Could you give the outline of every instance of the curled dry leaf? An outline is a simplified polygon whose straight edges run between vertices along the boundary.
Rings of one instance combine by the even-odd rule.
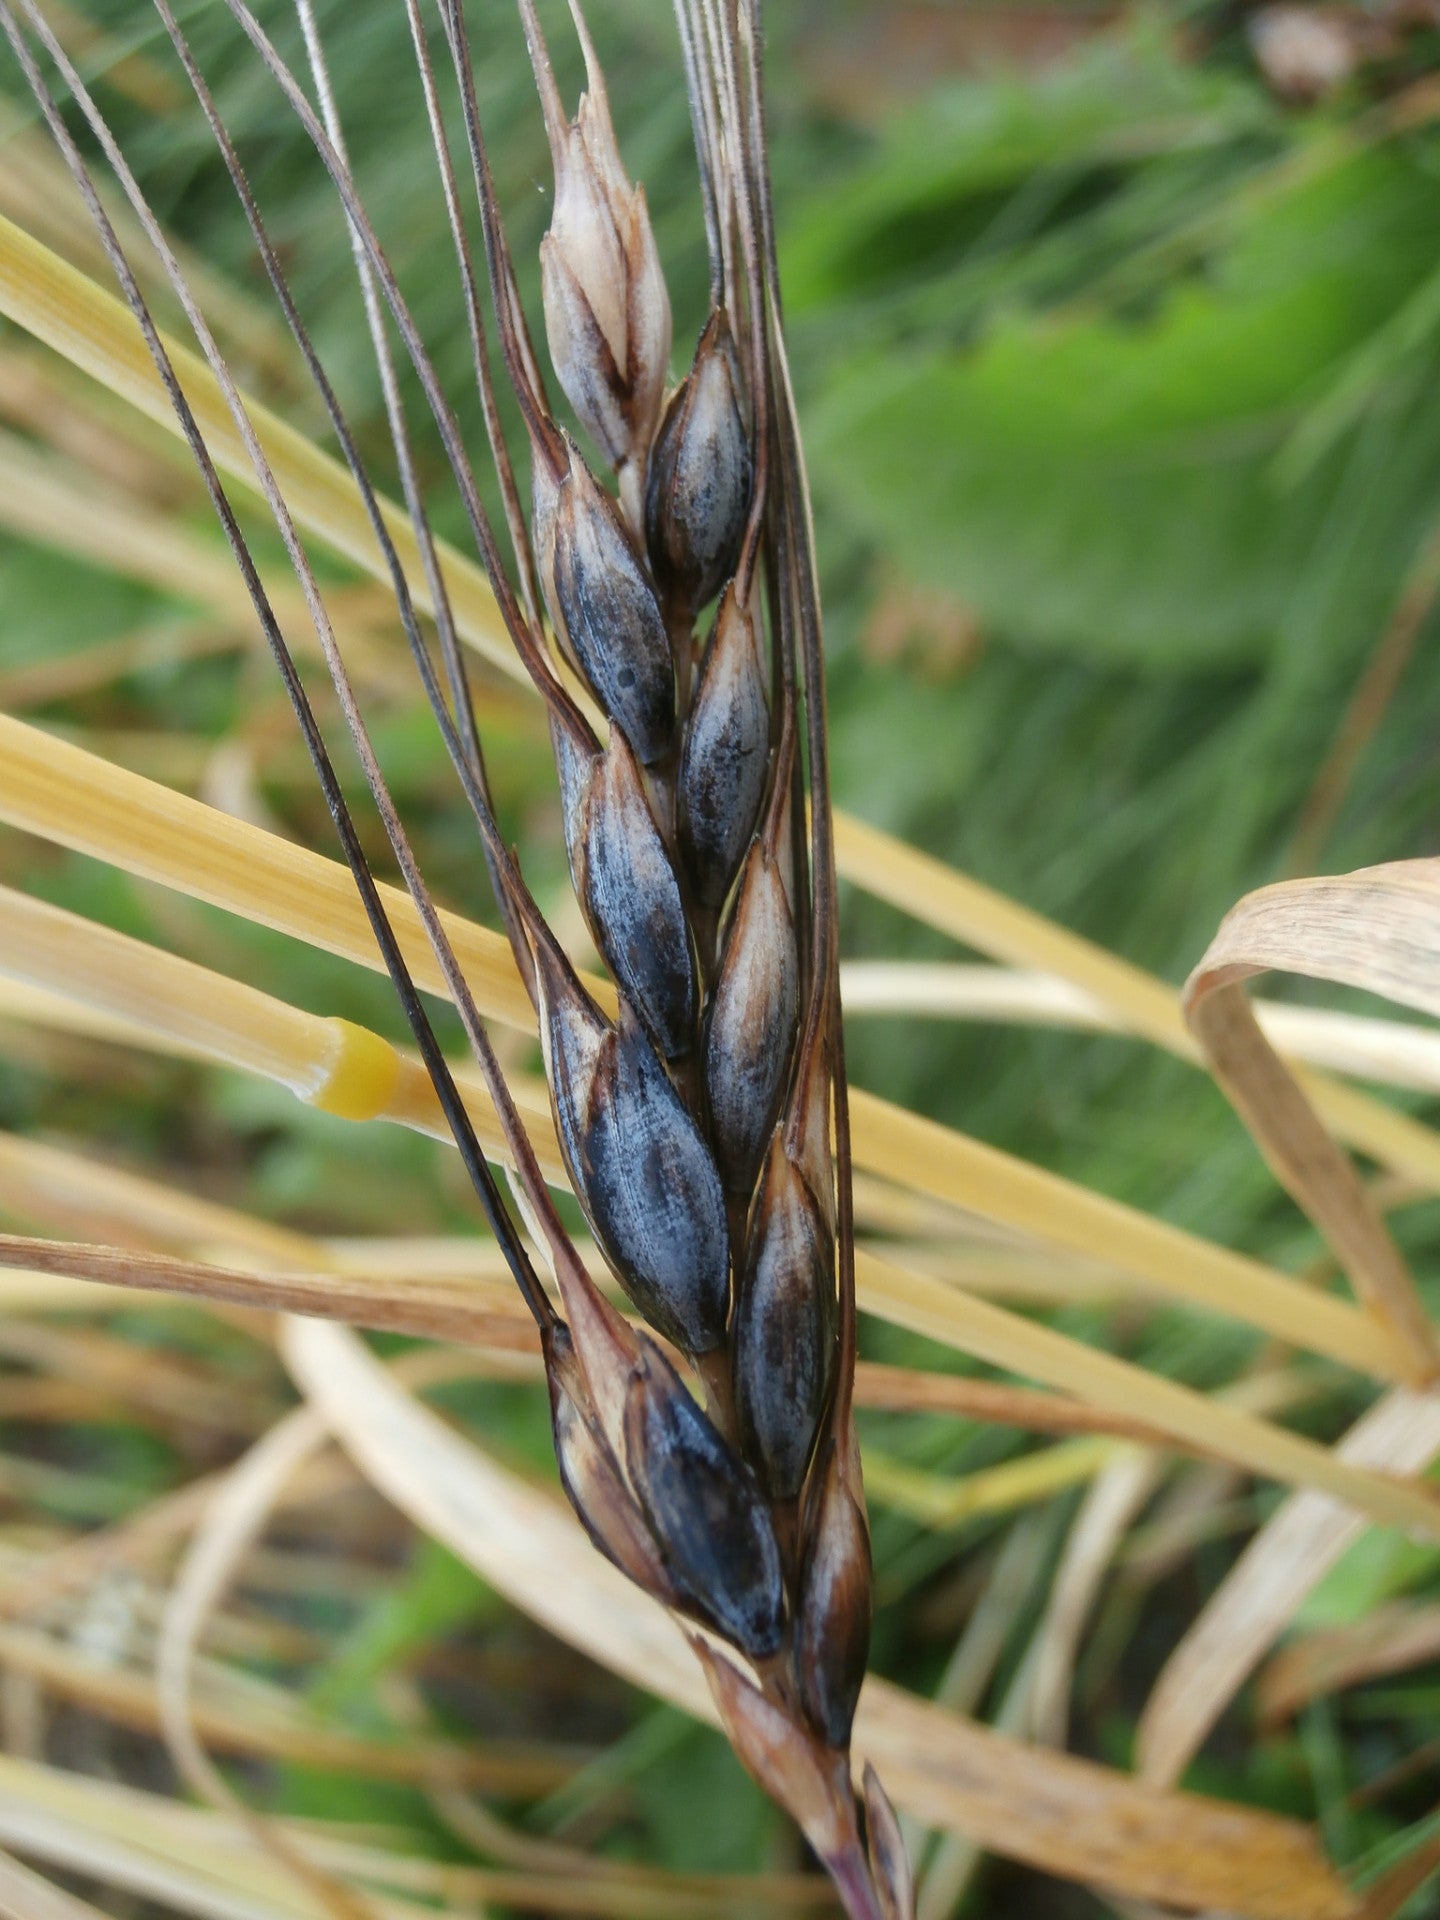
[[[1231,911],[1185,987],[1186,1015],[1215,1075],[1245,1120],[1278,1178],[1324,1234],[1368,1307],[1398,1332],[1407,1347],[1411,1380],[1423,1383],[1440,1369],[1440,1347],[1405,1264],[1349,1158],[1334,1141],[1299,1080],[1282,1062],[1255,1019],[1242,983],[1262,970],[1278,968],[1368,989],[1423,1010],[1440,1014],[1440,860],[1419,860],[1274,886],[1249,895]]]
[[[1159,1791],[1097,1764],[1031,1748],[875,1679],[867,1683],[856,1724],[856,1747],[879,1768],[899,1808],[931,1825],[969,1834],[985,1847],[1063,1876],[1188,1909],[1216,1908],[1265,1920],[1348,1920],[1358,1909],[1304,1828],[1285,1820],[1193,1796]],[[291,1321],[285,1331],[285,1354],[295,1378],[374,1485],[539,1623],[633,1683],[714,1725],[717,1711],[679,1625],[594,1553],[575,1522],[545,1493],[510,1474],[410,1396],[352,1334],[317,1322]]]

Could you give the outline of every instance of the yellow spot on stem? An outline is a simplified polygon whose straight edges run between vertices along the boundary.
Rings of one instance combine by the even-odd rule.
[[[335,1033],[335,1051],[328,1073],[315,1093],[309,1097],[309,1104],[343,1118],[360,1121],[377,1118],[386,1112],[394,1096],[400,1072],[400,1058],[391,1044],[367,1029],[338,1017],[327,1022]]]

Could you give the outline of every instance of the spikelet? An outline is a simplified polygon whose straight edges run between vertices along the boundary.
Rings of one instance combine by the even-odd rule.
[[[723,1192],[710,1149],[627,1001],[622,998],[618,1026],[605,1019],[555,948],[539,944],[535,953],[544,1057],[560,1143],[573,1184],[597,1239],[626,1291],[645,1317],[691,1358],[719,1349],[724,1341],[728,1308],[730,1251]]]
[[[672,747],[676,718],[674,671],[667,631],[653,581],[615,502],[598,484],[572,439],[560,435],[561,456],[554,466],[544,456],[535,461],[534,541],[540,579],[555,631],[573,665],[581,672],[609,718],[625,731],[639,756],[648,765],[664,759]]]
[[[577,745],[557,728],[555,742],[569,861],[576,894],[599,951],[662,1054],[671,1061],[691,1051],[698,1013],[699,981],[679,877],[653,810],[640,767],[621,727],[614,725],[605,751],[591,738]]]
[[[733,1325],[737,1410],[746,1450],[773,1496],[784,1501],[798,1498],[832,1380],[836,1330],[834,1237],[778,1134],[773,1140],[738,1283]]]
[[[589,86],[572,121],[563,123],[547,92],[547,120],[556,186],[551,226],[541,244],[542,284],[547,338],[556,375],[581,422],[615,469],[633,463],[643,470],[662,402],[671,342],[671,312],[642,188],[627,180],[616,143],[603,76],[586,35],[584,39]],[[538,27],[532,27],[532,49],[538,40]]]
[[[686,874],[698,904],[711,911],[718,909],[731,888],[757,820],[768,780],[770,753],[770,713],[755,618],[730,582],[724,589],[705,649],[699,679],[685,729],[677,795],[678,838]]]
[[[692,368],[670,398],[650,464],[646,496],[646,534],[650,561],[664,597],[688,623],[734,574],[745,529],[753,480],[751,448],[744,415],[743,390],[736,348],[725,311],[718,308],[710,317],[698,343]]]

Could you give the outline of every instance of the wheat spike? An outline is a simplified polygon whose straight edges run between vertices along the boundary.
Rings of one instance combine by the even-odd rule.
[[[798,730],[823,727],[815,602],[803,486],[776,321],[755,68],[744,60],[740,12],[682,7],[697,138],[712,216],[712,308],[688,372],[655,422],[652,344],[669,332],[669,310],[640,191],[624,180],[596,58],[576,10],[590,85],[573,122],[564,123],[538,18],[522,4],[557,171],[556,214],[544,244],[547,337],[557,376],[617,478],[612,497],[550,416],[504,282],[496,288],[509,369],[531,433],[536,566],[558,641],[610,723],[605,746],[552,697],[552,721],[576,895],[619,987],[619,1020],[607,1022],[542,935],[530,945],[558,1135],[597,1241],[641,1314],[693,1363],[707,1399],[702,1414],[662,1353],[639,1337],[617,1436],[555,1393],[557,1448],[572,1499],[602,1549],[667,1600],[717,1633],[751,1662],[758,1684],[709,1650],[705,1668],[740,1756],[802,1823],[855,1914],[904,1913],[910,1900],[879,1783],[867,1782],[866,1852],[845,1757],[870,1634],[869,1547],[850,1412],[855,1297],[844,1246],[849,1168],[831,1155],[832,1116],[844,1106],[836,1025],[834,903],[825,791],[815,791],[816,841],[798,833]],[[762,659],[762,573],[773,587],[769,674]],[[703,640],[696,619],[719,597]]]

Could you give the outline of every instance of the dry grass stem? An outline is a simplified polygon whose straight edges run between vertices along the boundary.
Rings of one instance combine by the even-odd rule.
[[[113,295],[12,222],[0,216],[0,312],[171,432],[179,432],[175,415],[132,313]],[[271,411],[251,400],[246,405],[300,523],[367,572],[382,574],[382,562],[355,489],[340,463],[324,454]],[[174,341],[166,344],[219,466],[246,487],[256,486],[253,468],[215,380],[201,359]],[[462,621],[461,632],[503,672],[517,672],[482,572],[452,549],[444,552],[448,591]],[[418,550],[405,512],[393,503],[386,509],[389,531],[410,570],[417,570]]]
[[[945,962],[853,961],[842,964],[842,1000],[848,1017],[882,1015],[1051,1025],[1116,1032],[1127,1030],[1114,1009],[1062,978],[997,966]],[[1253,1003],[1257,1021],[1278,1052],[1296,1061],[1326,1067],[1352,1077],[1432,1094],[1440,1092],[1440,1033],[1410,1022],[1258,1000]]]
[[[60,1866],[84,1865],[87,1831],[115,1884],[165,1897],[179,1912],[226,1917],[238,1911],[308,1918],[321,1910],[280,1867],[262,1855],[235,1816],[197,1810],[158,1795],[6,1757],[0,1769],[12,1829],[26,1836],[34,1853]],[[299,1822],[287,1824],[287,1836],[318,1866],[380,1890],[378,1906],[387,1915],[437,1910],[417,1903],[439,1901],[443,1914],[473,1912],[476,1903],[492,1901],[528,1912],[601,1915],[606,1920],[723,1920],[742,1901],[764,1914],[833,1909],[825,1887],[811,1875],[689,1876],[618,1867],[612,1876],[583,1878],[537,1867],[516,1872],[438,1863],[333,1836]]]
[[[0,1912],[9,1920],[103,1920],[101,1910],[58,1887],[7,1854],[0,1854]]]
[[[1348,1304],[1321,1295],[1250,1260],[1141,1214],[858,1091],[852,1097],[856,1164],[910,1187],[1124,1271],[1156,1291],[1224,1311],[1383,1378],[1402,1378],[1413,1359],[1403,1343]],[[283,842],[0,715],[0,815],[24,827],[118,864],[373,968],[381,965],[361,910],[336,863]],[[534,1018],[501,937],[443,912],[440,918],[481,1013],[533,1031]],[[380,893],[419,985],[444,990],[408,902],[384,887]],[[583,981],[602,1010],[613,1001],[599,983]]]
[[[313,1242],[58,1151],[0,1135],[0,1201],[5,1200],[7,1172],[21,1208],[33,1215],[47,1210],[72,1228],[140,1234],[140,1245],[244,1250],[258,1261],[259,1273],[219,1272],[184,1262],[149,1266],[110,1247],[86,1248],[13,1239],[0,1243],[0,1257],[23,1270],[45,1263],[69,1275],[86,1271],[113,1284],[165,1288],[260,1306],[301,1306],[416,1331],[467,1327],[493,1351],[507,1351],[515,1332],[495,1308],[462,1287],[384,1280],[367,1292],[362,1276],[338,1279],[329,1295],[305,1270],[335,1271],[337,1262]],[[1242,1410],[1147,1373],[933,1278],[891,1265],[862,1250],[859,1256],[861,1304],[879,1316],[1128,1420],[1191,1451],[1225,1459],[1268,1478],[1322,1489],[1382,1520],[1431,1532],[1440,1512],[1430,1492],[1349,1467],[1326,1449]]]
[[[1432,1603],[1398,1601],[1378,1606],[1366,1617],[1347,1626],[1298,1635],[1269,1661],[1257,1677],[1256,1700],[1261,1722],[1272,1725],[1299,1712],[1308,1702],[1385,1675],[1399,1673],[1440,1658],[1440,1609]]]

